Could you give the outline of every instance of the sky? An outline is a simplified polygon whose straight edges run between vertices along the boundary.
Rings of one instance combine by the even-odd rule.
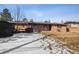
[[[25,18],[32,19],[37,22],[45,21],[49,21],[50,20],[52,22],[58,22],[65,21],[63,22],[68,21],[79,21],[79,4],[0,4],[0,11],[1,13],[4,8],[8,8],[10,10],[8,11],[12,13],[11,14],[14,20],[16,20],[16,16],[17,8],[18,6],[20,10],[20,19]]]

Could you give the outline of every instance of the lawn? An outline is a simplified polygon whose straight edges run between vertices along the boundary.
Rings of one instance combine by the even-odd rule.
[[[53,32],[49,31],[47,32],[40,32],[44,35],[51,35],[48,37],[54,38],[60,41],[60,42],[64,42],[61,44],[65,45],[74,51],[79,52],[79,32]]]

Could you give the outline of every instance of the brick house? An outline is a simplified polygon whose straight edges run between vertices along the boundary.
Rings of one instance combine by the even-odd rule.
[[[63,24],[53,23],[48,23],[34,22],[26,22],[28,23],[22,22],[11,22],[14,26],[15,27],[15,31],[17,31],[24,32],[25,30],[25,29],[29,28],[33,28],[33,32],[37,32],[46,31],[59,32],[69,32],[78,31],[79,30],[78,26],[77,28],[71,27],[70,26],[70,25],[66,23],[67,24]]]

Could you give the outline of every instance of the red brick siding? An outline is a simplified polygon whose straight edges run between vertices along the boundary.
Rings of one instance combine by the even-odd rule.
[[[33,25],[33,31],[36,32],[47,31],[49,31],[49,25]]]
[[[51,31],[54,32],[66,32],[66,26],[60,26],[62,27],[54,26],[55,25],[51,26]]]

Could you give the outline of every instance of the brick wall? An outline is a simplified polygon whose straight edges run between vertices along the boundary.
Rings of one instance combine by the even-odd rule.
[[[62,27],[54,26],[55,25],[51,26],[51,31],[54,32],[66,32],[66,26],[60,26]]]
[[[57,26],[51,26],[51,31],[54,32],[59,32],[57,30]]]
[[[47,25],[42,25],[38,24],[40,25],[33,25],[32,28],[33,26],[33,31],[36,32],[46,31],[50,31],[49,28],[51,26]]]
[[[62,25],[61,32],[67,32],[66,28],[67,27],[63,26]]]

